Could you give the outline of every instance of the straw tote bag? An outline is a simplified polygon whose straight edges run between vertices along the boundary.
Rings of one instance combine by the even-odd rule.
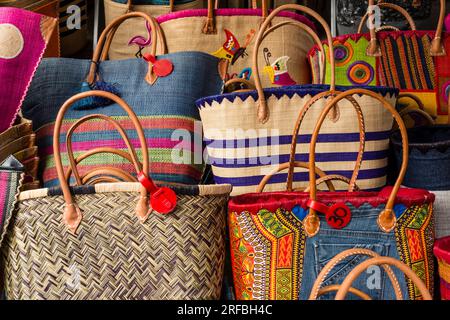
[[[253,42],[262,22],[267,16],[268,9],[267,0],[262,1],[262,10],[258,9],[254,0],[252,9],[244,8],[235,8],[213,9],[216,7],[213,0],[208,0],[208,9],[185,10],[159,16],[157,19],[166,36],[168,52],[173,52],[197,50],[225,59],[229,63],[228,74],[228,79],[241,77],[249,80],[254,72],[251,65]],[[263,43],[265,50],[260,52],[259,58],[267,62],[268,66],[285,76],[273,80],[269,75],[263,78],[263,86],[268,87],[292,84],[296,83],[302,84],[311,82],[310,68],[306,59],[307,54],[314,42],[307,31],[290,26],[289,22],[301,22],[314,29],[313,23],[303,16],[292,12],[280,12],[279,16],[274,19],[274,23],[284,22],[289,24],[277,34],[270,34]],[[139,49],[139,40],[135,38],[132,42],[137,44],[130,53],[133,57]],[[126,39],[128,43],[133,39]]]
[[[64,101],[79,92],[96,88],[118,94],[131,105],[144,127],[152,159],[151,170],[152,178],[159,181],[188,184],[199,184],[205,166],[202,157],[202,141],[198,133],[201,129],[198,110],[195,105],[195,101],[203,96],[220,93],[223,85],[223,75],[220,70],[220,59],[201,52],[182,52],[156,56],[155,64],[142,58],[138,58],[116,61],[104,61],[101,53],[108,50],[107,38],[114,36],[114,31],[123,21],[133,18],[140,18],[141,22],[146,20],[151,25],[157,25],[152,18],[143,13],[133,12],[118,18],[105,29],[100,39],[92,60],[62,59],[44,59],[37,71],[22,108],[23,114],[32,121],[37,137],[40,157],[42,161],[41,170],[42,179],[45,187],[58,186],[58,180],[52,147],[53,141],[54,122],[57,112]],[[73,150],[76,156],[94,145],[123,149],[127,148],[114,128],[109,125],[94,121],[85,127],[83,134],[76,137],[73,143]],[[108,100],[94,97],[80,101],[69,111],[61,133],[63,139],[69,127],[77,118],[96,113],[100,110],[118,121],[126,129],[132,128],[130,121],[119,106]],[[96,155],[80,167],[81,172],[106,164],[115,166],[129,172],[133,172],[132,168],[126,160],[116,156]],[[156,55],[156,44],[164,53],[164,37],[159,33],[161,29],[154,27],[152,57]],[[160,60],[163,68],[168,65],[170,73],[158,77],[156,66]],[[66,150],[62,148],[63,162],[67,164]],[[135,135],[131,135],[133,143],[137,143]]]
[[[219,299],[224,268],[226,207],[231,186],[174,186],[170,189],[157,187],[146,174],[149,169],[149,156],[143,129],[130,106],[116,96],[100,90],[75,95],[64,104],[58,114],[54,135],[54,154],[61,188],[36,190],[21,193],[18,198],[18,205],[9,224],[1,250],[2,275],[7,299]],[[85,176],[87,185],[69,188],[61,159],[60,134],[64,116],[74,102],[93,95],[113,100],[124,109],[135,127],[141,147],[143,162],[141,166],[127,134],[122,134],[129,148],[128,155],[139,175],[140,183],[103,183],[124,173],[108,167],[99,167],[92,174],[93,180]],[[105,121],[114,123],[121,134],[125,130],[110,117],[96,116],[81,118],[80,123],[97,117]],[[96,148],[91,152],[109,152],[104,148]],[[76,171],[76,162],[70,168]]]
[[[373,269],[375,265],[381,267],[385,270],[394,289],[397,300],[404,300],[398,280],[391,267],[396,267],[412,281],[420,292],[424,300],[432,300],[432,297],[426,286],[420,278],[415,274],[413,270],[399,260],[389,257],[384,257],[379,255],[375,252],[370,250],[357,248],[343,251],[330,260],[321,271],[316,280],[310,295],[309,300],[317,300],[324,295],[332,292],[336,292],[335,300],[344,300],[349,293],[350,293],[364,300],[373,300],[368,293],[359,290],[352,287],[353,282],[365,271],[369,271],[369,267]],[[323,287],[323,283],[333,270],[341,263],[347,259],[359,256],[366,256],[370,258],[362,262],[352,269],[341,284],[331,285]]]
[[[256,91],[244,91],[203,98],[197,101],[204,129],[204,137],[207,148],[209,162],[211,163],[216,183],[228,183],[233,185],[233,195],[255,191],[262,178],[280,164],[289,161],[292,133],[302,125],[298,139],[299,143],[308,143],[316,120],[329,98],[339,91],[344,91],[352,87],[340,87],[321,85],[305,85],[263,89],[260,79],[259,72],[255,72]],[[392,127],[392,117],[385,110],[381,111],[379,101],[369,96],[355,94],[350,101],[342,101],[325,125],[318,149],[318,166],[328,174],[337,174],[350,177],[357,154],[350,151],[356,149],[359,142],[358,125],[351,120],[351,111],[346,105],[354,102],[362,106],[367,133],[365,158],[360,177],[360,186],[362,190],[380,188],[386,185],[386,170],[389,145],[389,134]],[[325,21],[316,13],[308,8],[296,5],[287,5],[276,8],[264,22],[255,41],[253,56],[253,69],[259,70],[259,49],[263,38],[268,35],[266,30],[274,17],[284,10],[293,9],[306,12],[320,21],[327,32],[328,38],[331,42],[331,34]],[[282,190],[288,176],[284,173],[279,173],[272,179],[267,187],[268,192]],[[367,89],[380,94],[394,104],[398,93],[396,89],[381,87],[367,87]],[[307,177],[304,173],[295,173],[295,188],[306,187]],[[303,148],[299,154],[291,156],[297,161],[307,162],[308,152]],[[272,26],[269,31],[276,34],[276,29],[285,24],[281,22]],[[310,106],[306,105],[311,97],[320,93]],[[296,125],[298,115],[301,109],[305,110],[303,116]],[[304,25],[293,23],[301,29]]]
[[[401,11],[408,20],[412,30],[408,31],[388,30],[383,26],[377,31],[374,25],[369,33],[361,33],[364,25],[365,19],[361,22],[359,33],[342,36],[334,39],[335,43],[334,52],[337,60],[336,79],[338,85],[354,84],[359,85],[381,85],[399,88],[401,92],[410,93],[418,97],[423,103],[426,111],[435,119],[437,124],[447,123],[448,119],[447,101],[450,90],[450,38],[449,33],[443,31],[444,20],[446,11],[446,0],[440,0],[441,9],[438,24],[436,31],[416,31],[414,22],[404,9],[393,4],[385,3],[380,3],[379,7],[386,7]],[[310,53],[310,59],[314,81],[320,83],[321,70],[323,66],[321,54],[318,48],[313,48]],[[375,1],[371,0],[369,4],[374,5]],[[327,77],[325,82],[329,83],[330,79]],[[330,67],[327,61],[326,68]],[[369,12],[365,17],[369,16]]]
[[[399,259],[415,272],[426,285],[429,291],[433,293],[434,273],[434,263],[432,252],[434,237],[433,203],[434,195],[424,190],[400,188],[406,171],[408,159],[408,139],[406,129],[399,115],[391,104],[376,93],[365,89],[353,89],[339,94],[329,102],[321,114],[312,134],[309,152],[309,192],[294,192],[252,193],[233,197],[229,203],[229,225],[233,275],[237,299],[307,299],[313,287],[313,282],[329,260],[342,251],[354,248],[370,249],[380,255]],[[316,147],[320,131],[333,107],[346,97],[353,97],[356,93],[370,96],[379,101],[385,109],[393,115],[400,128],[404,145],[402,169],[394,186],[384,188],[378,192],[355,191],[337,192],[317,192],[315,166],[318,155]],[[326,286],[340,284],[349,270],[360,261],[360,256],[342,263],[322,282]],[[379,284],[371,287],[371,298],[387,300],[396,298],[395,290],[389,287],[386,273],[381,272]],[[403,296],[412,300],[425,298],[412,281],[405,279],[398,270],[394,272]],[[368,287],[370,274],[364,274],[353,284],[354,288],[364,292]],[[359,130],[363,140],[365,135],[362,125]],[[354,168],[357,175],[359,167],[358,162]],[[258,190],[263,190],[265,179]]]
[[[130,0],[121,1],[113,0],[104,0],[105,14],[105,23],[108,24],[124,14],[131,12],[142,12],[154,17],[157,17],[164,14],[174,12],[190,9],[198,9],[203,8],[203,0],[183,1],[176,0],[164,1],[140,0],[142,1]],[[135,56],[137,49],[135,46],[130,46],[129,41],[134,37],[148,37],[147,29],[145,24],[132,20],[126,22],[118,29],[110,48],[109,53],[109,58],[113,60],[130,58]]]

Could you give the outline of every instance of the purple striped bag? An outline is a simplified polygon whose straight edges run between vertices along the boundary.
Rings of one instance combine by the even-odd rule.
[[[273,17],[283,10],[292,9],[304,11],[319,20],[329,35],[329,42],[332,46],[331,33],[327,24],[321,16],[310,9],[296,5],[284,5],[274,10],[261,27],[253,51],[253,66],[257,91],[237,92],[203,98],[197,101],[203,125],[208,155],[216,183],[226,183],[234,185],[232,195],[254,192],[264,176],[270,173],[282,163],[288,162],[291,156],[295,156],[296,161],[308,162],[307,146],[318,117],[329,99],[339,91],[345,91],[353,87],[317,85],[305,85],[263,89],[259,78],[258,54],[259,46]],[[352,121],[352,108],[344,106],[351,101],[342,101],[335,110],[334,115],[327,120],[319,137],[317,160],[319,167],[328,174],[337,174],[351,178],[357,153],[351,150],[358,150],[359,140],[358,125]],[[386,185],[387,162],[389,143],[389,133],[392,127],[392,118],[389,113],[381,110],[379,101],[368,96],[355,94],[352,98],[361,106],[365,121],[366,131],[366,150],[360,174],[359,187],[364,190],[378,189]],[[300,152],[295,155],[290,154],[292,137],[295,128],[298,115],[312,97],[317,95],[317,99],[302,119],[298,140]],[[273,176],[266,188],[267,191],[284,191],[287,173],[279,173]],[[399,90],[383,87],[364,87],[381,95],[394,105]],[[308,176],[306,172],[296,172],[294,178],[294,189],[307,187]],[[269,28],[274,32],[281,24]]]

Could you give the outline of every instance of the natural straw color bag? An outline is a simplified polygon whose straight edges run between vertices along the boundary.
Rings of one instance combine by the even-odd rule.
[[[154,17],[169,13],[190,9],[196,9],[203,8],[203,0],[185,1],[180,1],[170,0],[168,5],[156,5],[150,3],[155,1],[140,1],[146,3],[147,2],[150,4],[133,4],[132,0],[125,1],[125,3],[121,3],[113,0],[104,0],[105,12],[105,23],[109,24],[117,18],[129,12],[142,12]],[[110,47],[109,54],[109,58],[113,60],[130,58],[134,57],[137,51],[137,48],[128,44],[131,39],[136,36],[147,37],[147,32],[146,25],[138,21],[126,21],[118,30]]]
[[[396,267],[412,281],[420,292],[424,300],[432,300],[432,297],[426,286],[420,278],[415,274],[413,270],[399,260],[389,257],[383,257],[373,251],[361,248],[356,248],[343,251],[330,260],[321,271],[317,277],[310,295],[309,300],[316,300],[326,294],[338,291],[335,300],[344,300],[349,292],[364,300],[372,300],[369,294],[351,286],[358,277],[371,266],[381,266],[387,274],[394,289],[397,301],[404,299],[398,280],[390,266]],[[331,271],[346,260],[350,259],[354,259],[359,256],[369,256],[369,259],[357,265],[347,276],[344,280],[341,285],[337,284],[321,287],[325,281],[330,275]]]
[[[54,130],[54,153],[61,188],[45,189],[24,192],[19,195],[18,206],[9,224],[1,250],[1,264],[4,269],[2,275],[7,299],[216,299],[220,297],[225,255],[225,226],[226,206],[231,187],[227,185],[199,186],[173,186],[177,200],[176,207],[169,188],[154,187],[147,175],[149,164],[149,155],[143,130],[137,117],[126,103],[118,97],[102,91],[94,91],[76,95],[68,100],[60,109]],[[141,146],[143,162],[142,167],[127,136],[123,135],[129,154],[143,184],[137,183],[102,183],[77,187],[69,187],[61,160],[60,149],[60,132],[64,115],[75,102],[93,95],[111,99],[126,111],[136,129]],[[121,173],[102,166],[90,174],[95,178],[90,183],[102,182]],[[157,207],[174,209],[169,214],[161,214],[155,211]],[[123,128],[117,126],[118,130],[123,133]],[[115,122],[107,117],[101,119]],[[72,165],[72,171],[77,169]]]
[[[317,119],[329,99],[339,91],[344,91],[353,87],[340,87],[321,85],[304,85],[264,89],[259,72],[261,61],[259,57],[260,47],[265,37],[278,32],[278,28],[286,26],[286,22],[274,23],[275,19],[282,11],[293,9],[305,12],[320,21],[325,29],[331,44],[331,33],[327,24],[321,16],[309,8],[297,5],[287,5],[276,8],[262,24],[253,49],[253,68],[257,91],[244,91],[203,98],[197,101],[200,111],[208,153],[216,183],[228,183],[233,185],[233,196],[255,191],[262,178],[281,163],[289,162],[289,158],[304,162],[308,161],[308,151],[303,147],[297,155],[291,153],[292,133],[299,134],[298,139],[299,144],[307,145]],[[370,96],[355,94],[351,99],[361,106],[364,117],[367,134],[365,160],[361,171],[359,185],[363,190],[380,188],[386,185],[386,170],[389,145],[389,134],[392,127],[392,116],[385,110],[380,108],[380,102]],[[356,150],[359,143],[358,124],[352,121],[352,110],[348,107],[352,102],[343,100],[335,110],[334,115],[327,120],[321,133],[318,149],[318,166],[328,174],[337,174],[350,177],[357,154],[349,150]],[[394,105],[398,91],[392,88],[377,87],[366,88],[381,95]],[[268,191],[284,190],[284,183],[287,179],[286,173],[279,173],[272,179],[267,187]],[[305,188],[308,180],[306,173],[295,173],[295,188]],[[304,24],[292,22],[292,27],[305,28]],[[302,109],[306,110],[299,118],[299,113]],[[310,100],[312,96],[316,96],[316,100]],[[330,71],[333,79],[333,74],[333,67]]]

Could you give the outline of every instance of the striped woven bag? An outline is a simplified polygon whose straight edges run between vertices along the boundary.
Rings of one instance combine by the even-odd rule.
[[[308,143],[317,118],[328,100],[339,91],[344,91],[352,87],[340,87],[321,85],[309,85],[262,89],[259,73],[258,52],[264,37],[286,23],[280,22],[267,30],[273,18],[283,10],[295,9],[306,12],[319,20],[324,27],[331,44],[331,33],[328,26],[322,17],[310,9],[299,5],[285,5],[274,10],[264,22],[256,39],[253,54],[253,65],[257,90],[232,93],[202,98],[197,103],[203,124],[208,153],[216,183],[228,183],[233,185],[233,195],[249,192],[254,192],[261,179],[280,164],[289,161],[292,135],[302,124],[298,140],[303,146],[298,154],[294,155],[296,161],[308,162],[308,153],[304,146]],[[328,174],[338,174],[350,178],[357,154],[351,151],[356,149],[359,142],[358,125],[351,120],[351,109],[345,105],[353,103],[347,100],[340,102],[333,115],[327,121],[320,135],[317,158],[318,166]],[[389,133],[392,127],[392,119],[389,113],[380,109],[380,102],[369,96],[355,94],[352,98],[362,107],[367,133],[365,158],[360,175],[360,186],[363,190],[381,188],[386,184],[387,155],[389,147]],[[266,187],[268,191],[283,190],[287,177],[286,173],[277,173]],[[398,93],[396,89],[381,87],[367,87],[367,89],[380,94],[394,104]],[[304,173],[295,173],[294,189],[305,187],[309,177]],[[296,126],[296,121],[299,111],[304,108],[308,111]],[[317,98],[312,106],[305,106],[313,95]],[[305,28],[301,23],[291,23],[298,27]],[[333,79],[334,71],[333,67],[330,72]]]
[[[44,59],[37,71],[22,108],[23,114],[32,121],[36,133],[41,161],[41,176],[45,187],[58,186],[58,180],[53,152],[53,134],[55,117],[62,103],[76,93],[97,89],[116,93],[132,105],[144,128],[152,159],[151,172],[153,180],[174,183],[197,184],[201,179],[204,168],[202,156],[201,125],[198,111],[194,102],[201,97],[219,93],[223,85],[219,58],[200,52],[182,52],[156,56],[155,65],[160,61],[169,67],[170,74],[156,75],[153,63],[142,58],[136,58],[114,61],[105,61],[103,54],[107,53],[109,43],[107,38],[112,39],[118,26],[128,19],[137,18],[154,26],[152,34],[152,56],[156,55],[157,45],[163,53],[165,48],[164,38],[153,18],[137,11],[120,17],[109,25],[102,34],[92,60],[64,59]],[[115,148],[125,150],[126,147],[117,132],[108,124],[93,121],[83,126],[83,134],[76,137],[73,142],[73,150],[76,156],[89,149],[94,145]],[[69,111],[61,132],[61,139],[64,141],[68,128],[80,117],[96,113],[100,110],[115,119],[127,130],[134,128],[129,119],[120,107],[108,100],[95,98],[82,100]],[[125,159],[112,155],[95,155],[81,165],[80,171],[84,172],[102,165],[113,165],[128,172],[133,172],[132,166]],[[63,163],[67,164],[66,150],[62,149]],[[132,143],[137,143],[135,132],[131,132]]]
[[[390,8],[401,12],[408,21],[412,30],[407,31],[391,30],[389,26],[385,26],[378,29],[375,23],[370,24],[371,28],[370,33],[362,33],[362,29],[368,16],[373,19],[372,14],[367,13],[361,22],[358,33],[341,36],[334,39],[334,54],[337,61],[336,66],[336,80],[338,85],[379,85],[399,88],[402,93],[409,93],[414,95],[422,101],[426,111],[435,119],[437,124],[448,123],[448,109],[447,105],[450,89],[450,34],[443,31],[446,8],[446,0],[440,0],[441,8],[437,29],[433,31],[417,31],[413,20],[403,8],[390,3],[381,3],[377,6]],[[323,56],[319,48],[315,46],[308,55],[312,66],[313,78],[316,84],[322,81]],[[370,0],[368,4],[375,8],[375,0]],[[324,83],[330,83],[331,78],[327,75]],[[327,61],[325,67],[328,71],[331,61]],[[328,46],[325,51],[328,56]],[[403,98],[398,100],[403,103]]]
[[[13,214],[1,251],[1,264],[5,267],[2,276],[7,299],[216,299],[220,297],[225,255],[225,236],[226,206],[231,189],[230,185],[157,187],[148,177],[149,159],[144,131],[137,117],[126,103],[118,97],[102,91],[92,91],[74,96],[61,107],[55,124],[54,145],[55,161],[61,188],[36,190],[19,193],[17,210]],[[132,182],[106,183],[102,182],[122,180],[122,176],[130,174],[112,167],[99,167],[88,175],[81,175],[84,186],[69,187],[61,158],[60,134],[64,116],[72,104],[81,99],[94,96],[104,97],[112,100],[125,110],[136,129],[142,152],[142,166],[124,128],[111,118],[97,115],[82,118],[74,124],[73,130],[84,121],[98,119],[112,123],[119,130],[129,148],[125,158],[130,159],[139,174],[140,183]],[[75,160],[69,164],[72,172],[77,172],[76,166],[81,159],[70,158]],[[109,148],[99,147],[89,152],[112,152]],[[80,158],[90,157],[85,154]]]

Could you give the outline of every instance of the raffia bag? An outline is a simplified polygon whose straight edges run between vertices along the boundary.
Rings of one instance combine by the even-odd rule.
[[[62,106],[56,122],[54,138],[54,151],[61,188],[42,189],[20,193],[17,208],[7,226],[7,232],[1,248],[2,281],[4,285],[7,299],[216,299],[220,297],[225,255],[225,217],[226,206],[231,187],[226,185],[161,188],[154,186],[154,191],[147,191],[152,182],[147,176],[149,160],[144,132],[137,117],[123,100],[109,93],[101,91],[93,91],[75,95]],[[141,165],[123,128],[111,118],[99,115],[80,119],[75,125],[90,119],[102,119],[115,125],[129,147],[129,157],[140,174],[140,183],[101,183],[107,181],[112,181],[126,173],[113,168],[103,167],[81,178],[86,185],[72,188],[68,185],[60,155],[60,132],[64,115],[74,102],[95,95],[113,100],[127,112],[136,128],[142,150],[143,164]],[[167,204],[166,199],[174,210],[164,216],[154,209]],[[99,152],[122,152],[103,147],[91,150],[90,155]],[[80,159],[71,159],[70,172],[77,172],[76,165]],[[169,195],[176,191],[177,205]]]
[[[194,0],[189,2],[183,1],[176,1],[172,0],[166,1],[171,3],[168,5],[161,5],[147,4],[135,5],[132,0],[128,0],[127,3],[122,3],[112,0],[104,0],[105,14],[105,21],[107,25],[117,18],[129,12],[133,11],[142,12],[154,17],[157,17],[164,14],[179,11],[190,9],[198,9],[203,7],[203,0]],[[137,48],[128,45],[129,40],[138,35],[143,36],[147,36],[147,32],[145,24],[132,21],[128,21],[121,26],[114,38],[109,53],[109,57],[111,60],[124,59],[134,57]]]

